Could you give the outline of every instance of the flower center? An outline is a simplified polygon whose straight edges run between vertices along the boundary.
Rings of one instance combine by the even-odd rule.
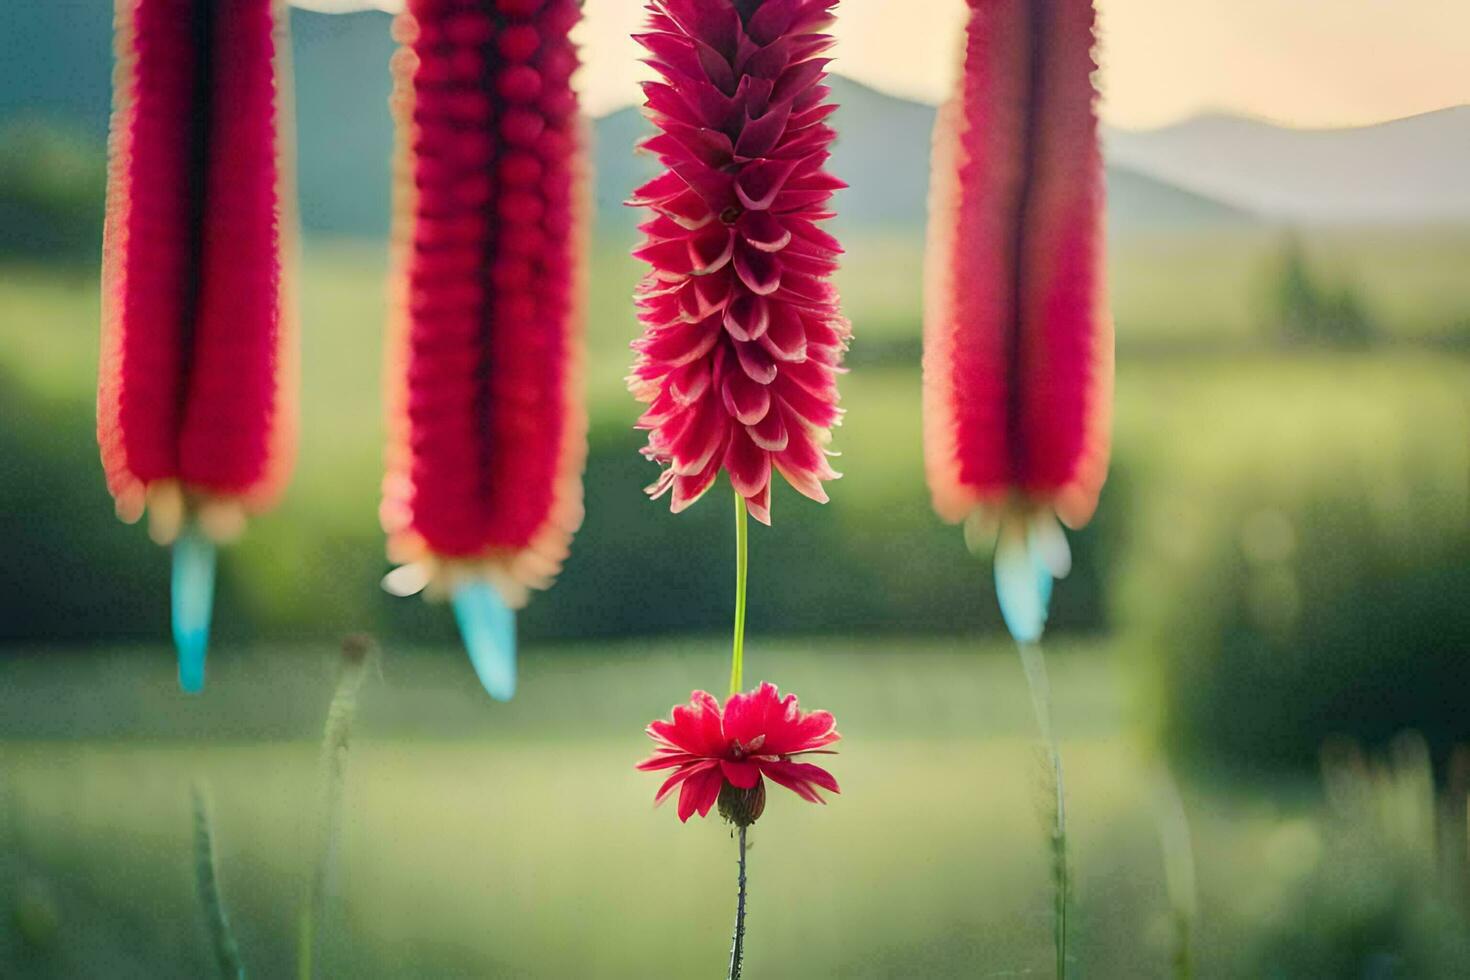
[[[730,744],[730,752],[733,760],[740,760],[749,755],[755,754],[763,745],[766,737],[762,734],[755,737],[747,744],[743,744],[737,739],[733,739]]]

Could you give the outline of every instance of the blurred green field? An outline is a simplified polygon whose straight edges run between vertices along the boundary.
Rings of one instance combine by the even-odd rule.
[[[1130,547],[1129,528],[1187,511],[1209,515],[1224,477],[1256,468],[1307,475],[1337,467],[1344,447],[1369,493],[1393,493],[1401,444],[1438,458],[1451,483],[1465,483],[1467,360],[1437,345],[1470,311],[1461,270],[1470,256],[1470,238],[1427,231],[1417,245],[1363,235],[1307,244],[1360,275],[1367,306],[1406,311],[1381,325],[1389,342],[1366,351],[1337,352],[1278,344],[1250,307],[1267,304],[1273,253],[1269,240],[1233,235],[1175,241],[1175,268],[1147,242],[1117,244],[1113,277],[1119,340],[1115,470],[1097,525],[1077,539],[1078,571],[1058,598],[1057,627],[1092,634],[1116,625],[1118,584],[1109,579],[1122,564],[1148,565],[1155,553]],[[756,530],[754,630],[890,629],[904,633],[999,629],[992,603],[972,601],[984,578],[956,535],[929,512],[921,465],[917,249],[902,241],[858,235],[842,280],[857,335],[843,389],[848,415],[834,442],[845,477],[824,509],[777,488],[778,535]],[[303,368],[301,447],[296,474],[284,504],[226,555],[219,622],[226,635],[327,638],[358,628],[448,638],[447,617],[380,596],[372,584],[386,569],[376,517],[381,453],[380,387],[385,255],[377,246],[307,240],[302,286]],[[23,545],[18,591],[0,599],[0,637],[158,637],[162,623],[141,602],[149,580],[162,582],[162,556],[110,517],[91,435],[98,299],[93,279],[48,268],[10,267],[0,279],[0,383],[0,449],[14,461],[0,477],[0,531]],[[589,328],[588,388],[593,420],[587,525],[558,588],[531,605],[522,622],[530,634],[569,638],[724,628],[728,569],[699,557],[727,545],[726,508],[700,507],[672,521],[640,495],[655,469],[637,456],[636,407],[621,385],[636,324],[627,298],[639,270],[618,245],[602,244],[597,251]],[[1377,278],[1417,254],[1416,278]],[[1186,286],[1208,280],[1216,292]]]
[[[639,727],[693,688],[721,682],[729,617],[728,509],[711,502],[675,519],[640,496],[654,469],[637,456],[636,409],[623,389],[637,268],[620,243],[597,247],[588,340],[592,428],[588,518],[560,583],[523,613],[524,693],[507,707],[483,700],[442,609],[386,598],[375,584],[386,567],[377,520],[384,250],[375,244],[305,241],[301,455],[287,500],[224,556],[208,692],[199,700],[179,696],[165,647],[167,556],[111,516],[92,436],[98,305],[95,277],[71,268],[0,267],[0,537],[8,543],[0,638],[0,976],[199,976],[209,963],[192,881],[188,785],[201,776],[214,797],[225,888],[253,976],[290,976],[316,790],[316,739],[330,692],[333,637],[370,629],[389,647],[382,681],[369,683],[351,761],[341,903],[328,956],[332,976],[695,976],[722,969],[733,887],[732,846],[720,825],[686,826],[648,806],[656,781],[630,768],[646,749]],[[1070,781],[1077,899],[1073,953],[1079,976],[1169,976],[1176,928],[1160,850],[1157,751],[1178,754],[1199,868],[1198,976],[1466,976],[1469,958],[1463,884],[1464,794],[1436,803],[1424,772],[1410,764],[1342,813],[1311,770],[1324,735],[1354,734],[1381,748],[1402,728],[1424,727],[1443,776],[1452,745],[1470,735],[1453,695],[1470,684],[1465,594],[1470,538],[1469,233],[1307,235],[1301,246],[1328,289],[1350,284],[1378,330],[1376,344],[1349,351],[1287,341],[1273,319],[1280,236],[1256,231],[1115,242],[1111,281],[1119,336],[1115,467],[1095,525],[1072,538],[1077,564],[1055,598],[1052,663]],[[823,811],[776,797],[755,834],[750,976],[1044,976],[1051,958],[1047,858],[1037,815],[1043,778],[1018,665],[1001,641],[987,570],[930,511],[920,458],[919,251],[908,239],[851,235],[842,288],[856,329],[833,503],[819,508],[778,489],[775,531],[752,532],[751,670],[836,713],[847,739],[833,766],[845,794]],[[1219,760],[1245,747],[1228,779]]]
[[[325,968],[328,976],[676,977],[714,975],[722,969],[733,897],[733,843],[718,821],[679,826],[672,811],[650,806],[656,778],[631,769],[648,748],[639,727],[692,687],[712,684],[725,670],[724,644],[682,642],[528,650],[523,696],[490,710],[457,652],[389,650],[381,678],[366,687],[350,758],[340,880]],[[188,786],[200,779],[213,797],[223,887],[252,976],[291,976],[297,911],[312,851],[318,756],[311,740],[330,694],[331,657],[325,648],[218,650],[210,689],[197,700],[176,693],[168,651],[150,648],[82,653],[53,650],[1,660],[0,904],[25,913],[0,929],[0,972],[36,976],[201,976],[208,970],[207,940],[193,890]],[[1037,817],[1045,771],[1034,745],[1019,666],[1008,650],[947,643],[765,641],[751,650],[751,676],[772,676],[837,714],[845,738],[831,764],[844,792],[823,809],[775,794],[753,836],[750,976],[947,977],[1045,975],[1051,954],[1045,846]],[[1435,976],[1470,965],[1449,929],[1380,937],[1374,932],[1403,897],[1391,875],[1362,884],[1333,863],[1334,825],[1310,782],[1275,784],[1270,799],[1236,785],[1199,783],[1184,794],[1194,827],[1203,913],[1196,945],[1198,976],[1331,976],[1340,960],[1309,951],[1308,939],[1334,945],[1333,929],[1364,929],[1363,946],[1426,968],[1394,975]],[[1081,976],[1169,976],[1174,935],[1158,835],[1158,782],[1150,757],[1124,727],[1123,686],[1104,650],[1060,647],[1051,660],[1070,788],[1076,901],[1073,955]],[[1370,846],[1358,858],[1365,869],[1379,857]]]

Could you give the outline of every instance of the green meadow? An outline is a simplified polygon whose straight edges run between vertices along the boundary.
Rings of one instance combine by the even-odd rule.
[[[478,690],[443,609],[383,596],[376,581],[387,568],[376,518],[385,250],[375,244],[307,239],[302,278],[302,443],[290,496],[224,558],[208,691],[195,700],[176,693],[167,641],[166,557],[111,515],[91,434],[99,301],[92,271],[25,265],[0,267],[0,516],[7,584],[0,605],[0,976],[203,976],[211,961],[193,879],[189,790],[197,780],[212,798],[222,891],[252,976],[291,976],[319,789],[317,744],[331,692],[336,638],[363,629],[380,637],[386,655],[365,689],[349,758],[338,880],[323,960],[327,976],[682,977],[723,970],[734,888],[733,845],[717,821],[688,825],[650,804],[657,780],[631,767],[649,749],[641,728],[695,688],[724,685],[731,571],[728,508],[715,498],[674,519],[639,493],[656,471],[637,456],[636,407],[623,390],[637,268],[621,242],[598,245],[590,306],[588,519],[562,580],[524,613],[522,695],[494,706]],[[1370,344],[1303,342],[1282,325],[1283,234],[1258,229],[1120,239],[1111,248],[1118,359],[1114,471],[1095,525],[1073,538],[1077,570],[1058,588],[1050,655],[1068,781],[1075,885],[1072,955],[1079,976],[1168,976],[1186,954],[1200,977],[1461,976],[1468,972],[1464,787],[1449,778],[1466,725],[1470,477],[1470,233],[1457,231],[1309,233],[1299,247],[1323,292],[1348,289],[1374,328]],[[831,765],[844,790],[826,809],[775,795],[753,835],[749,976],[1046,976],[1052,956],[1047,851],[1039,817],[1045,780],[1019,664],[1002,639],[986,565],[930,513],[922,472],[919,358],[920,251],[910,236],[850,235],[842,286],[855,333],[831,506],[777,493],[774,531],[753,531],[749,677],[772,680],[836,714],[845,738]],[[1176,776],[1189,834],[1181,844],[1164,759]],[[1324,777],[1316,764],[1323,744],[1340,746]]]
[[[729,832],[716,822],[679,826],[671,810],[651,807],[652,777],[631,769],[647,748],[637,724],[724,670],[722,643],[679,642],[537,649],[526,657],[524,695],[507,707],[488,708],[460,658],[442,650],[389,650],[380,678],[368,682],[349,759],[337,889],[322,966],[328,976],[700,977],[722,970],[735,871]],[[15,916],[0,937],[0,961],[31,976],[202,976],[209,968],[208,944],[194,892],[188,796],[195,782],[212,798],[222,888],[251,975],[291,976],[318,783],[317,745],[308,738],[330,694],[331,654],[325,648],[221,650],[208,693],[193,702],[174,692],[168,651],[155,647],[82,654],[54,651],[8,662],[1,896]],[[758,977],[1010,976],[1046,973],[1051,956],[1047,864],[1037,818],[1044,779],[1016,661],[1002,646],[969,642],[766,642],[751,650],[753,663],[842,718],[842,753],[830,760],[844,791],[823,809],[775,795],[753,834],[749,972]],[[1450,976],[1470,962],[1454,908],[1413,875],[1426,858],[1376,813],[1386,803],[1397,821],[1434,821],[1421,770],[1409,767],[1389,782],[1358,785],[1367,798],[1324,805],[1313,781],[1188,784],[1201,913],[1191,948],[1202,976],[1347,976],[1358,956],[1401,955],[1406,976]],[[1120,679],[1104,648],[1059,643],[1052,661],[1073,814],[1074,956],[1079,973],[1098,976],[1169,976],[1178,944],[1160,832],[1163,792],[1155,757],[1126,727]],[[62,738],[15,738],[22,729]]]

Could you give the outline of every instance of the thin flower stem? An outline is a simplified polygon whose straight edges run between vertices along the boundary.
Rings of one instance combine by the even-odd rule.
[[[1044,741],[1051,770],[1050,789],[1054,796],[1054,813],[1049,834],[1051,846],[1054,893],[1054,941],[1057,980],[1064,980],[1067,972],[1067,925],[1070,882],[1066,823],[1065,786],[1059,745],[1052,722],[1050,689],[1041,648],[1037,643],[1017,643],[1039,728]]]
[[[737,491],[734,495],[736,511],[736,589],[730,695],[738,693],[743,689],[743,658],[748,570],[748,543],[747,510],[744,498]]]
[[[197,783],[192,790],[194,826],[195,872],[197,894],[204,911],[217,971],[222,980],[242,980],[246,975],[242,962],[238,944],[231,926],[220,888],[213,821],[203,789]]]
[[[732,942],[731,955],[727,980],[740,980],[743,967],[747,886],[746,861],[747,827],[741,825],[738,829],[738,891],[736,917]]]
[[[320,755],[321,793],[318,816],[318,856],[310,875],[298,922],[298,953],[297,972],[299,980],[310,980],[323,974],[322,966],[330,901],[335,884],[338,853],[340,846],[348,755],[359,694],[366,678],[370,662],[375,656],[376,647],[370,637],[354,635],[343,641],[337,686],[329,706]]]
[[[1159,759],[1155,766],[1155,806],[1164,865],[1166,887],[1171,906],[1174,929],[1173,974],[1176,980],[1191,980],[1194,973],[1194,939],[1198,906],[1195,863],[1189,821],[1179,789],[1166,761]]]

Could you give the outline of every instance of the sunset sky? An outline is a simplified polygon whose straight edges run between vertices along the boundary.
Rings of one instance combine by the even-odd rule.
[[[1098,0],[1105,118],[1116,126],[1157,126],[1206,110],[1224,110],[1302,126],[1357,125],[1470,102],[1470,0]],[[888,92],[935,101],[943,96],[954,70],[964,0],[846,0],[839,9],[835,70]],[[647,71],[635,60],[643,53],[627,36],[643,23],[643,4],[637,0],[586,0],[581,36],[585,66],[581,80],[587,110],[596,115],[637,101],[636,83]],[[301,6],[344,10],[369,4],[392,8],[397,0],[296,0]]]

